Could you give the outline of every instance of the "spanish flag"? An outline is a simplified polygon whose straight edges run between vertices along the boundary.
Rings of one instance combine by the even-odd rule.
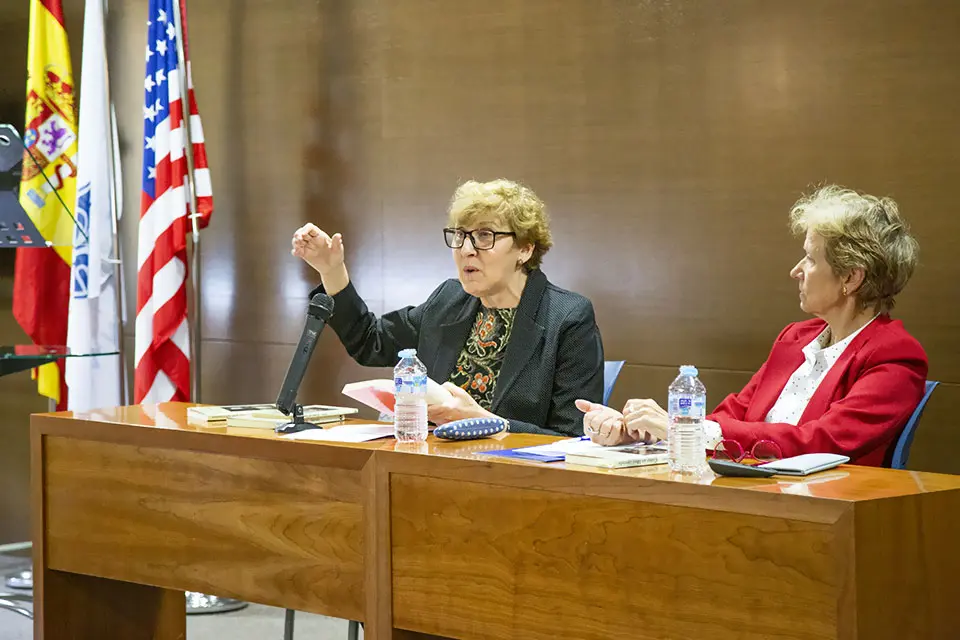
[[[23,138],[27,151],[24,156],[19,199],[21,205],[52,248],[17,248],[13,302],[14,317],[36,345],[66,345],[74,221],[66,207],[76,202],[77,124],[74,86],[61,0],[30,0],[26,121]],[[55,400],[61,409],[66,405],[66,389],[63,379],[63,362],[39,367],[36,373],[39,393]]]

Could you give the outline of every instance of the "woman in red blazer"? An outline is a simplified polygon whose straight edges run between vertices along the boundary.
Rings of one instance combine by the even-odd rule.
[[[899,322],[888,317],[896,296],[907,283],[916,265],[918,248],[893,200],[865,195],[830,185],[795,203],[790,215],[793,232],[805,236],[803,257],[790,273],[798,282],[801,309],[817,318],[788,325],[778,336],[767,359],[743,390],[726,398],[706,419],[707,445],[711,449],[722,439],[736,441],[747,452],[761,439],[776,442],[785,457],[814,452],[842,453],[858,464],[880,466],[888,463],[895,441],[922,396],[928,368],[925,351]],[[605,445],[637,441],[653,441],[667,437],[667,413],[650,399],[628,401],[622,414],[602,405],[578,400],[577,405],[584,413],[584,430],[594,440]]]

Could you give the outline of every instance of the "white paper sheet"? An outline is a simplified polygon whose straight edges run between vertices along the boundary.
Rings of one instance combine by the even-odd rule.
[[[394,427],[390,424],[351,424],[322,429],[311,429],[297,433],[284,435],[280,438],[295,440],[320,441],[352,443],[358,443],[394,436]]]
[[[586,438],[571,438],[553,442],[548,444],[528,447],[518,449],[518,451],[544,455],[565,455],[569,453],[577,453],[599,448],[603,447]]]

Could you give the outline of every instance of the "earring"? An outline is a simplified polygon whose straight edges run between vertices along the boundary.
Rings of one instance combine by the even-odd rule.
[[[847,296],[848,294],[847,287],[844,285],[842,288],[842,292],[844,296]]]

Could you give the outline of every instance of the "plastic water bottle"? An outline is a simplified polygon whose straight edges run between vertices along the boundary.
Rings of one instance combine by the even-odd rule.
[[[690,365],[680,366],[680,374],[668,388],[668,404],[669,426],[668,436],[669,462],[671,470],[683,473],[699,474],[706,468],[706,460],[704,426],[706,399],[705,387],[699,379],[697,367]]]
[[[400,360],[394,370],[395,394],[394,427],[397,442],[417,442],[426,440],[428,431],[426,398],[427,390],[427,372],[425,366],[417,357],[416,349],[406,349],[399,352]]]

